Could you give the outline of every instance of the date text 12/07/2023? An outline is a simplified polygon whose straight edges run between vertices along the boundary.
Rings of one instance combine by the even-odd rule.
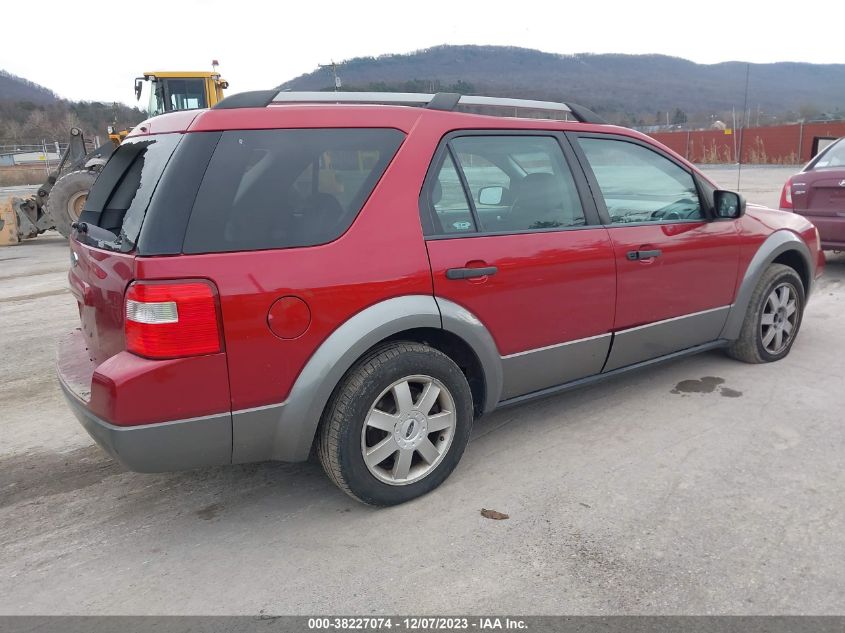
[[[527,630],[527,624],[524,619],[504,617],[438,617],[423,616],[419,617],[317,617],[308,619],[308,630],[392,630],[425,631],[474,630],[483,631],[506,630]]]

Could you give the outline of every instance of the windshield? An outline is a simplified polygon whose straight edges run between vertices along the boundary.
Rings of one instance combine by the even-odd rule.
[[[167,78],[157,78],[144,81],[141,94],[140,103],[146,102],[146,112],[149,118],[166,112],[195,109],[200,109],[208,107],[205,92],[205,80],[201,78],[187,78],[183,79]]]

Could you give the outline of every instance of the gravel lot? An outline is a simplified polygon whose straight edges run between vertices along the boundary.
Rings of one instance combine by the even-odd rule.
[[[656,367],[591,388],[492,414],[478,423],[464,459],[448,482],[433,494],[400,507],[377,511],[357,504],[332,486],[315,463],[251,465],[158,475],[128,474],[95,446],[64,405],[53,372],[54,340],[77,323],[76,306],[66,288],[67,248],[55,234],[0,250],[0,404],[0,614],[119,614],[517,613],[528,614],[712,613],[733,614],[840,614],[845,612],[845,444],[843,372],[845,368],[845,256],[829,254],[826,278],[817,286],[793,353],[782,363],[746,366],[715,352]],[[782,182],[795,168],[744,168],[743,188],[752,202],[776,203]],[[708,169],[726,189],[737,186],[732,168]],[[509,520],[492,521],[479,516],[482,506],[510,514]]]
[[[774,208],[778,208],[782,186],[788,177],[800,171],[801,166],[742,166],[740,170],[734,165],[728,166],[704,166],[702,171],[723,188],[742,193],[751,202]]]

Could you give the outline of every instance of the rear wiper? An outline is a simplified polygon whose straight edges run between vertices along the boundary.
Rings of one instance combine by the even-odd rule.
[[[72,222],[71,227],[79,232],[87,235],[92,239],[98,242],[117,242],[119,237],[112,232],[97,226],[84,222]]]

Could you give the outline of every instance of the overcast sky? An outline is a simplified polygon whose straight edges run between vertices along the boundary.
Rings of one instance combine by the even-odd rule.
[[[0,49],[0,68],[48,87],[64,98],[134,103],[133,78],[148,70],[208,70],[212,59],[220,60],[220,70],[234,91],[268,88],[316,68],[317,64],[359,56],[402,53],[441,44],[480,44],[521,46],[556,53],[660,53],[707,63],[734,60],[757,62],[796,61],[819,63],[845,63],[845,50],[839,30],[845,16],[844,0],[824,0],[804,4],[789,3],[790,9],[759,0],[713,0],[690,2],[560,0],[556,2],[508,0],[373,2],[358,0],[146,0],[130,2],[119,0],[1,0],[0,11],[4,42]]]

